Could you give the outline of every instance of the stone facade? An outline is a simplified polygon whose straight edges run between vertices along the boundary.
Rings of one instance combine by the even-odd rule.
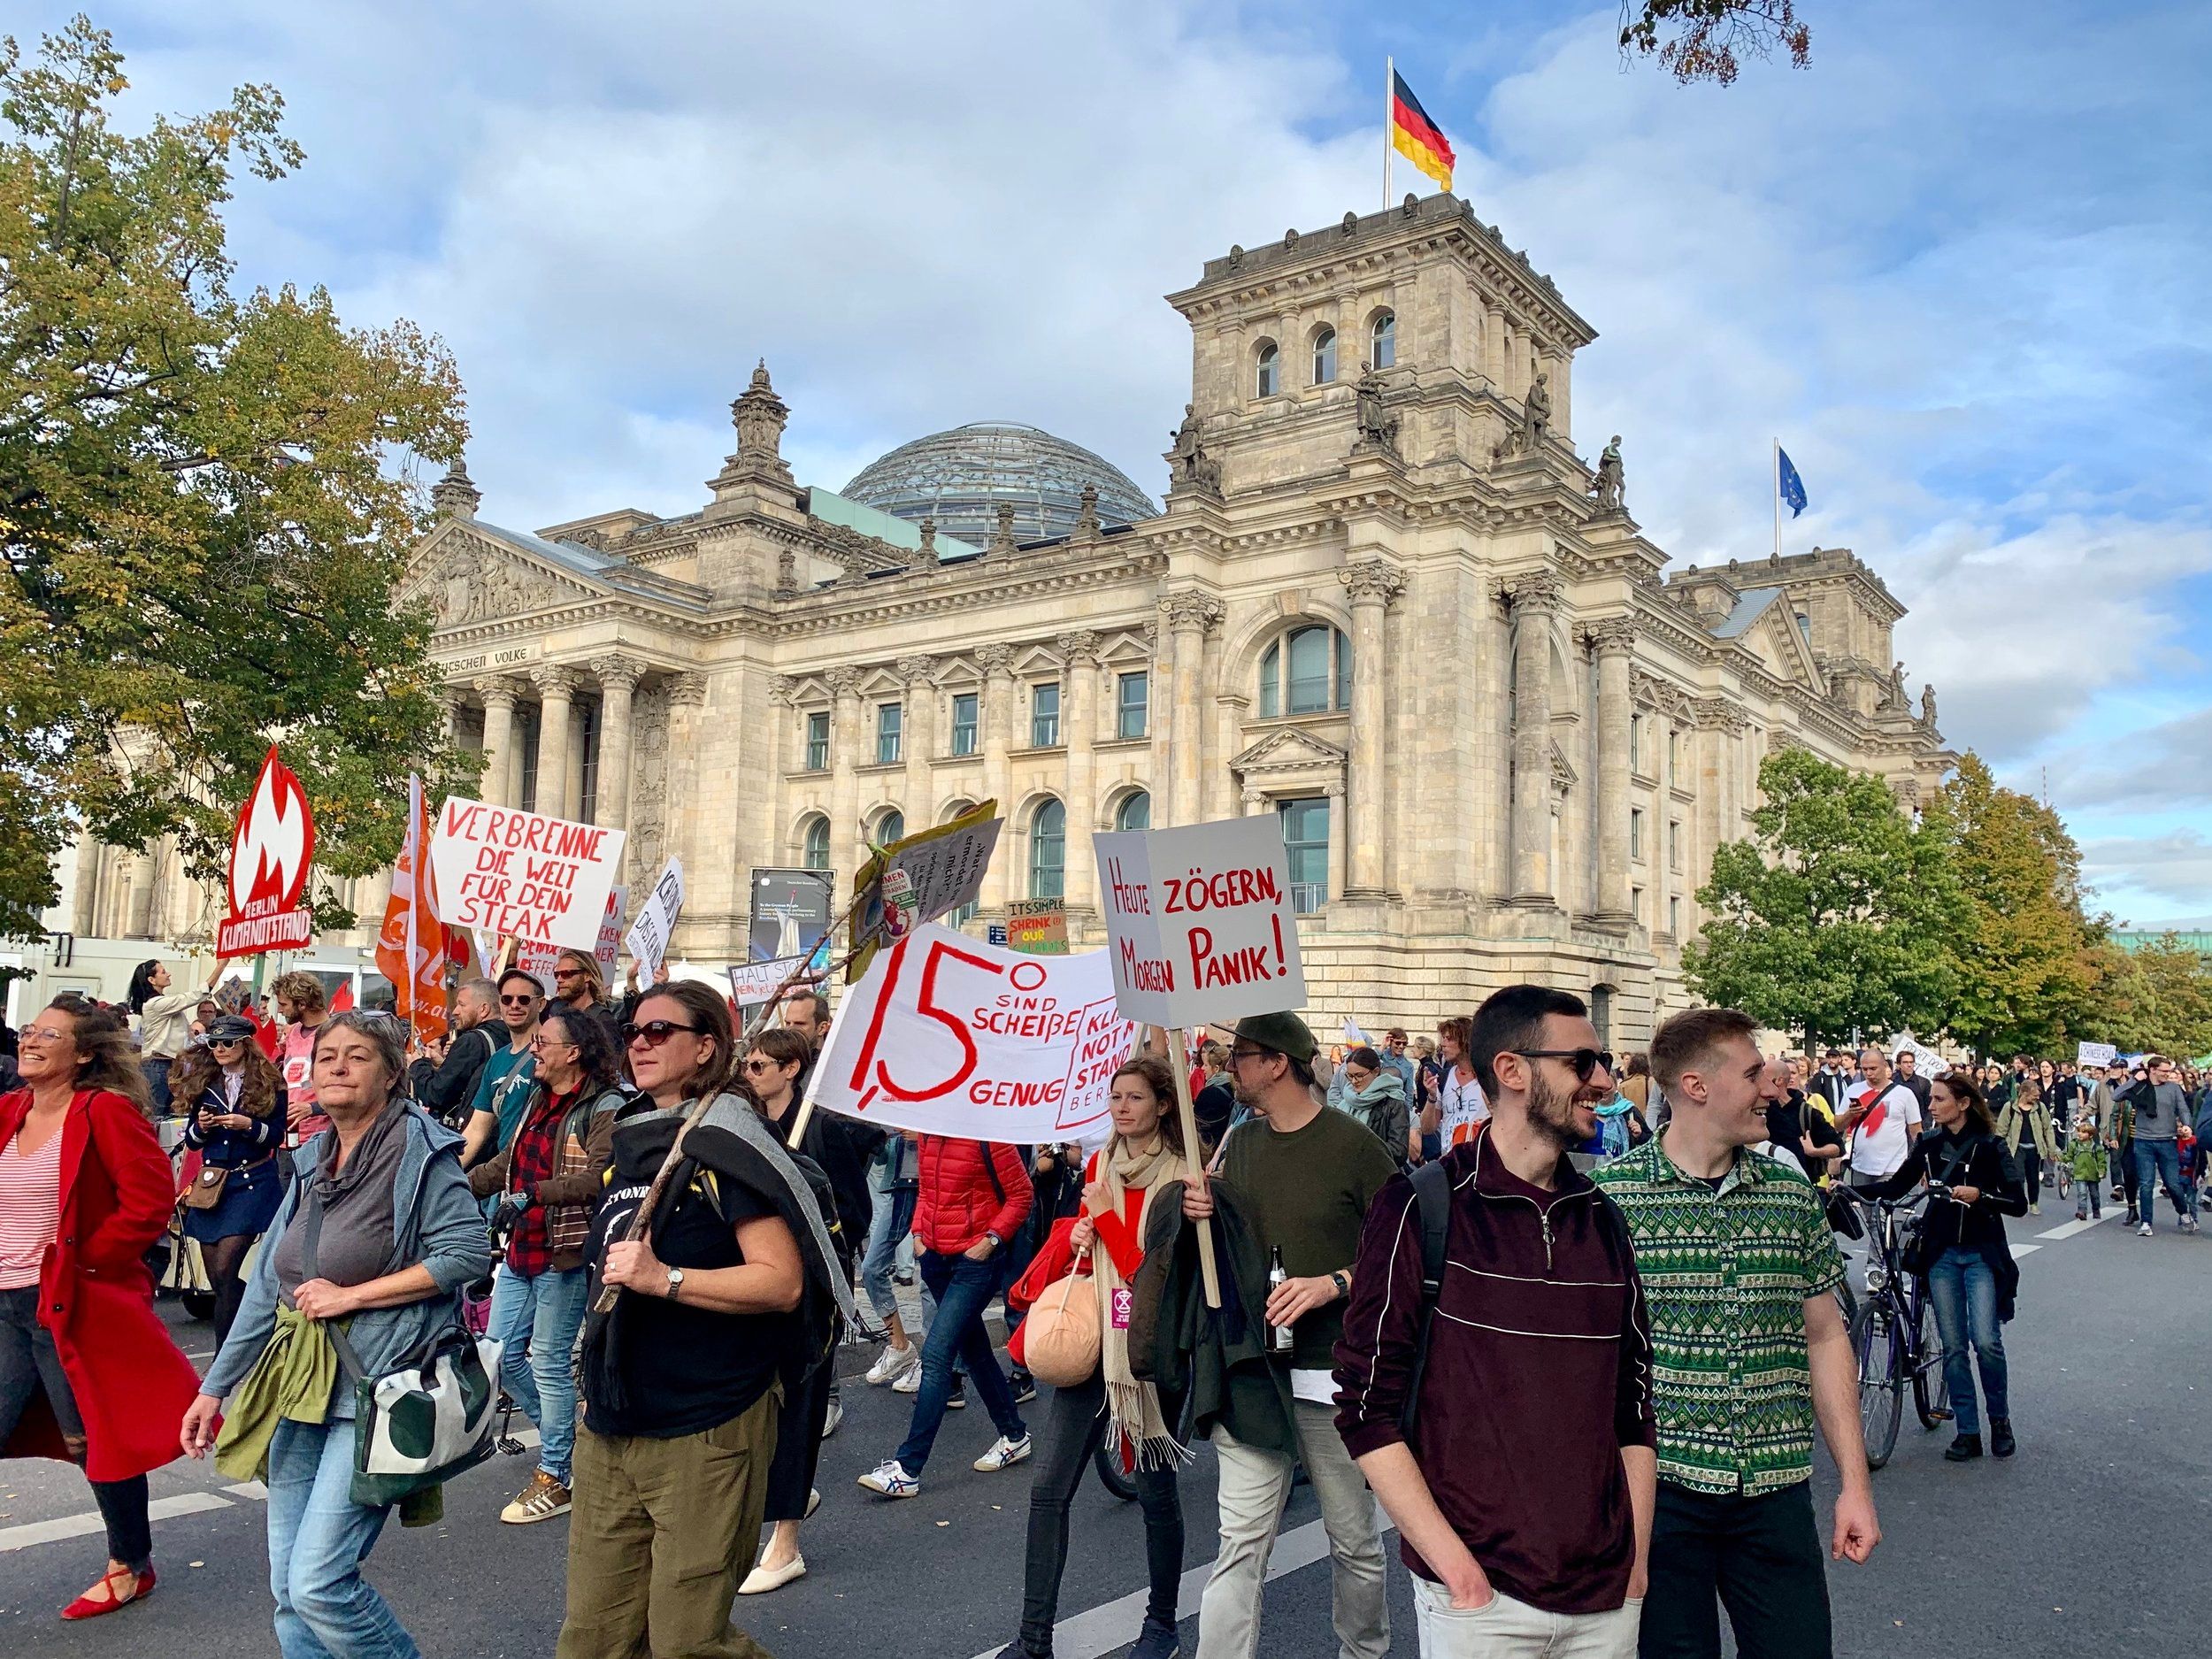
[[[431,607],[458,736],[486,757],[484,795],[630,827],[634,879],[681,853],[690,893],[676,949],[698,962],[742,951],[751,866],[803,864],[812,847],[845,883],[890,811],[913,829],[995,796],[1009,820],[979,918],[1054,879],[1054,827],[1071,936],[1101,939],[1088,833],[1146,816],[1154,826],[1291,808],[1308,901],[1301,933],[1316,1017],[1426,1025],[1515,977],[1598,992],[1611,1041],[1631,1046],[1686,996],[1677,965],[1714,847],[1745,832],[1761,756],[1789,744],[1879,775],[1915,802],[1950,764],[1931,706],[1911,707],[1890,649],[1901,607],[1863,561],[1840,549],[1660,575],[1665,559],[1577,453],[1571,424],[1573,359],[1594,330],[1458,198],[1440,195],[1208,261],[1197,283],[1169,298],[1193,329],[1191,406],[1171,447],[1166,511],[1131,527],[1101,528],[1089,512],[1070,537],[940,559],[931,534],[876,536],[818,514],[780,455],[787,411],[762,368],[732,408],[738,440],[700,510],[672,519],[619,511],[526,535],[487,524],[465,472],[449,479],[400,598]]]

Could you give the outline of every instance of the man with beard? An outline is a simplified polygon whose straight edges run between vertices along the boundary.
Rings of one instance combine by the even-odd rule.
[[[1480,1133],[1446,1152],[1440,1168],[1449,1211],[1435,1319],[1425,1318],[1423,1213],[1415,1178],[1394,1177],[1368,1214],[1336,1361],[1340,1432],[1401,1535],[1425,1659],[1571,1653],[1590,1659],[1627,1659],[1636,1649],[1656,1479],[1650,1334],[1629,1233],[1619,1212],[1566,1156],[1597,1132],[1596,1105],[1614,1093],[1609,1064],[1579,997],[1525,983],[1494,993],[1474,1015],[1470,1054],[1493,1110]]]
[[[1317,1499],[1333,1558],[1333,1619],[1342,1659],[1383,1659],[1390,1648],[1385,1567],[1374,1499],[1336,1428],[1331,1368],[1367,1213],[1377,1194],[1397,1172],[1396,1160],[1362,1121],[1325,1106],[1310,1067],[1317,1047],[1309,1026],[1294,1013],[1248,1017],[1236,1026],[1228,1062],[1236,1097],[1254,1116],[1229,1131],[1219,1156],[1219,1178],[1240,1202],[1263,1260],[1279,1252],[1288,1277],[1268,1295],[1263,1317],[1270,1329],[1290,1328],[1292,1350],[1270,1358],[1287,1371],[1296,1453],[1241,1440],[1224,1420],[1210,1431],[1218,1455],[1219,1553],[1201,1602],[1198,1659],[1250,1659],[1256,1648],[1261,1595],[1269,1558],[1301,1463]],[[1214,1212],[1209,1181],[1199,1177],[1186,1186],[1182,1213],[1188,1221],[1205,1222]]]
[[[1754,1043],[1756,1022],[1736,1010],[1702,1009],[1673,1017],[1654,1036],[1650,1061],[1675,1110],[1663,1134],[1595,1172],[1598,1184],[1627,1217],[1649,1306],[1655,1350],[1659,1482],[1640,1646],[1643,1659],[1720,1659],[1718,1602],[1725,1604],[1741,1659],[1826,1659],[1834,1651],[1825,1571],[1810,1495],[1811,1448],[1816,1420],[1841,1477],[1828,1555],[1863,1563],[1880,1540],[1864,1455],[1855,1359],[1834,1290],[1845,1271],[1820,1202],[1804,1177],[1750,1149],[1766,1138],[1765,1064]]]

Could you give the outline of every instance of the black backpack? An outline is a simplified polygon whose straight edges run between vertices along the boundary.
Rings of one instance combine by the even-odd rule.
[[[1409,1175],[1419,1212],[1422,1248],[1421,1298],[1415,1356],[1400,1417],[1400,1431],[1411,1440],[1416,1409],[1430,1353],[1432,1324],[1443,1279],[1449,1219],[1450,1193],[1448,1171],[1442,1160],[1437,1158],[1415,1166]]]

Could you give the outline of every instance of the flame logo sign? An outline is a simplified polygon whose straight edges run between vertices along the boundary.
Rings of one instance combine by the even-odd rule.
[[[270,747],[250,795],[239,812],[228,871],[229,895],[234,916],[288,910],[296,902],[306,884],[315,839],[309,803],[296,777],[279,761],[276,747]]]

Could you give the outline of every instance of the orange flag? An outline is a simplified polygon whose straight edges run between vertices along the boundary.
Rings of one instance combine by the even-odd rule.
[[[437,913],[435,886],[428,858],[429,818],[419,778],[410,776],[410,825],[394,872],[390,895],[374,952],[378,968],[396,987],[396,1011],[422,1041],[443,1035],[448,1028],[444,986],[446,968],[452,954],[448,931]]]

